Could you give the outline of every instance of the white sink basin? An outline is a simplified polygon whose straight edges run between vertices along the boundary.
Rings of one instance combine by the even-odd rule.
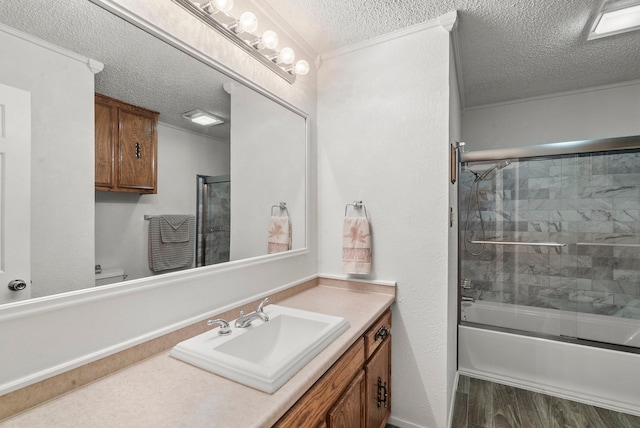
[[[266,305],[263,311],[270,317],[267,323],[255,319],[249,328],[234,328],[234,321],[230,322],[232,334],[224,336],[218,334],[219,327],[180,343],[173,348],[169,355],[188,363],[267,393],[273,393],[327,346],[351,326],[346,319],[338,317],[276,305]]]

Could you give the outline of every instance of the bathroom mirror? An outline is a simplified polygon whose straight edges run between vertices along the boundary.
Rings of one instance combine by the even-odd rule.
[[[266,255],[270,216],[285,213],[271,208],[285,201],[292,225],[292,250],[306,248],[307,124],[306,115],[282,101],[260,94],[96,5],[86,0],[54,1],[35,0],[28,2],[4,2],[0,7],[0,23],[61,48],[103,63],[105,68],[95,75],[95,91],[119,100],[159,112],[158,139],[158,193],[147,195],[91,191],[85,184],[94,180],[92,168],[78,167],[76,155],[68,153],[63,162],[54,160],[61,147],[35,147],[44,144],[56,146],[32,125],[32,144],[31,247],[31,297],[38,297],[95,286],[94,264],[99,264],[103,270],[122,269],[129,280],[165,273],[151,271],[148,266],[147,215],[198,214],[198,176],[230,176],[230,201],[231,213],[229,262]],[[208,127],[193,124],[182,118],[182,113],[195,109],[207,110],[225,120],[225,124]],[[58,214],[54,207],[61,210],[81,204],[72,214]],[[73,134],[77,126],[72,122],[60,125]],[[80,190],[64,184],[64,180],[84,184]],[[71,226],[58,226],[57,217],[65,217]],[[34,110],[42,100],[34,94],[31,105]],[[73,252],[82,253],[89,258],[73,257]],[[44,67],[38,71],[46,75],[48,68]]]

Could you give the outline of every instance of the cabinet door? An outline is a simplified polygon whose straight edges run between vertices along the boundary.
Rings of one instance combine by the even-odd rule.
[[[117,131],[116,127],[117,121],[117,108],[101,101],[100,97],[96,97],[95,108],[95,186],[98,188],[105,188],[110,189],[114,187],[114,174],[115,148],[117,141]]]
[[[391,384],[390,380],[391,370],[391,338],[389,335],[382,343],[366,365],[366,408],[367,428],[377,428],[384,427],[390,414],[391,408]]]
[[[120,129],[118,146],[119,150],[118,177],[118,188],[134,189],[148,193],[155,193],[156,181],[157,143],[156,128],[156,122],[154,116],[148,116],[121,106],[119,122]]]
[[[364,419],[365,405],[364,396],[365,390],[364,371],[361,370],[342,396],[330,411],[328,415],[328,428],[364,428]]]
[[[307,392],[274,426],[278,428],[294,428],[322,426],[322,422],[327,419],[327,414],[331,407],[342,395],[356,374],[362,371],[364,363],[364,339],[359,339]]]

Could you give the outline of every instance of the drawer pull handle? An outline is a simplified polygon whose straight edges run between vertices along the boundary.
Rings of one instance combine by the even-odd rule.
[[[374,342],[375,342],[379,339],[384,340],[389,334],[390,333],[386,325],[382,325],[378,331],[376,333],[374,337]]]
[[[139,142],[136,142],[135,145],[135,155],[136,159],[140,159],[141,157],[141,146]]]
[[[387,408],[387,395],[388,397],[387,388],[387,382],[382,383],[382,378],[378,376],[377,385],[377,406],[379,409],[383,403],[385,408]]]

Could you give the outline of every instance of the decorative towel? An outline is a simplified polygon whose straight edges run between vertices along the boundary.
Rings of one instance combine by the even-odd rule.
[[[271,216],[268,234],[268,254],[286,251],[290,250],[292,241],[291,240],[292,236],[291,231],[291,224],[288,217]]]
[[[189,215],[168,215],[164,216],[151,217],[149,221],[148,244],[148,256],[149,268],[154,272],[191,267],[194,258],[195,246],[195,216]]]
[[[371,241],[369,221],[366,217],[345,217],[343,228],[343,269],[345,273],[358,274],[369,274],[371,269]]]

